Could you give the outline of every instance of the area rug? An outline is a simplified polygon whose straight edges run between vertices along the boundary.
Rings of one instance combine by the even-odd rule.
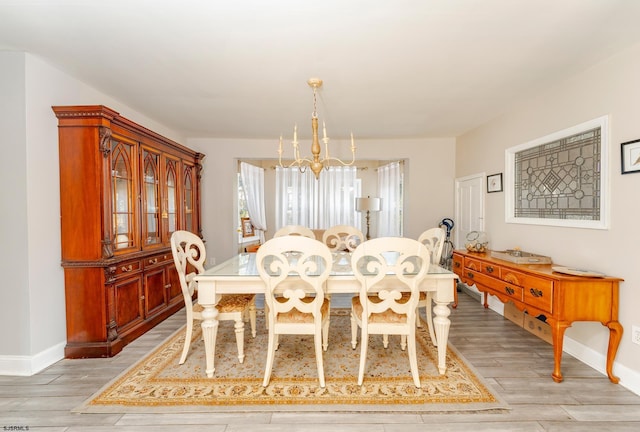
[[[339,309],[331,312],[329,347],[324,356],[326,388],[319,388],[312,336],[280,336],[280,348],[276,352],[271,381],[266,388],[262,386],[268,337],[263,316],[258,316],[258,336],[252,339],[247,325],[245,329],[245,359],[243,364],[238,361],[233,322],[220,322],[217,341],[214,378],[207,378],[205,372],[205,354],[199,326],[194,331],[190,353],[184,365],[178,365],[184,339],[184,328],[179,330],[156,349],[104,387],[73,412],[115,412],[119,413],[176,412],[336,411],[345,412],[427,412],[504,410],[509,406],[493,392],[484,380],[450,343],[447,354],[447,373],[441,377],[437,369],[437,349],[432,345],[425,325],[417,329],[417,353],[420,372],[421,388],[416,388],[412,380],[407,352],[400,350],[400,336],[389,336],[389,348],[383,348],[381,336],[370,336],[363,387],[357,385],[360,349],[351,349],[349,310]]]

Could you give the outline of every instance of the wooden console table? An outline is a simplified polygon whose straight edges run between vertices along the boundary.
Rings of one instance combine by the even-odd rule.
[[[562,382],[561,363],[563,348],[563,337],[566,329],[576,321],[597,321],[610,329],[607,355],[606,372],[611,382],[618,383],[620,379],[612,374],[613,363],[624,331],[618,320],[619,294],[619,283],[622,279],[614,277],[587,277],[566,275],[553,271],[550,264],[517,264],[491,257],[490,253],[472,253],[462,250],[455,250],[453,257],[453,270],[465,284],[477,286],[478,290],[484,293],[484,308],[488,307],[487,299],[489,294],[493,295],[503,302],[512,301],[518,309],[526,312],[533,316],[544,315],[551,328],[554,354],[554,370],[551,377],[557,382]]]

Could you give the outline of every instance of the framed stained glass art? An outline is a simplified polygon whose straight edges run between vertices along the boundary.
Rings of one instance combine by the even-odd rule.
[[[608,117],[603,116],[523,144],[509,148],[505,153],[506,166],[505,173],[505,201],[506,223],[534,224],[599,229],[607,229],[609,208],[608,197]]]

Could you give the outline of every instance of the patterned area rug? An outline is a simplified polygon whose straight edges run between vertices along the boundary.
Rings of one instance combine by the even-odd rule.
[[[268,338],[263,316],[258,315],[258,334],[255,339],[251,337],[248,324],[245,328],[245,359],[243,365],[238,362],[233,322],[221,322],[218,333],[214,378],[206,379],[204,349],[199,326],[195,328],[190,353],[184,365],[178,365],[184,338],[184,329],[179,330],[156,349],[107,385],[73,412],[229,412],[269,411],[414,412],[498,410],[509,408],[450,344],[447,355],[447,374],[441,377],[437,370],[437,350],[431,343],[425,324],[417,330],[417,353],[422,388],[415,388],[411,377],[407,352],[400,350],[400,336],[389,336],[389,348],[383,349],[381,336],[370,336],[364,382],[362,387],[357,385],[360,345],[354,351],[351,347],[349,310],[339,309],[332,312],[328,350],[324,354],[326,388],[319,388],[312,336],[280,336],[280,348],[276,352],[271,382],[265,389],[262,385]]]

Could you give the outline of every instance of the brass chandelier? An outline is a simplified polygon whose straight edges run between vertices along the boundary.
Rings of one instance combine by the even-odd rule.
[[[292,143],[294,156],[295,160],[287,165],[282,164],[283,145],[282,147],[283,138],[281,134],[280,139],[278,152],[279,156],[279,163],[281,167],[288,167],[297,166],[301,172],[305,172],[308,166],[315,175],[316,179],[319,179],[319,175],[323,168],[328,169],[330,165],[330,161],[334,161],[345,166],[349,166],[355,164],[355,144],[352,132],[351,135],[351,146],[352,160],[349,162],[345,162],[337,158],[329,156],[329,139],[326,132],[326,126],[323,120],[323,141],[325,148],[324,157],[320,157],[321,147],[319,143],[318,132],[317,99],[316,101],[317,90],[322,86],[323,81],[318,78],[310,78],[307,82],[313,91],[312,135],[311,158],[301,157],[300,154],[299,143],[297,139],[297,123],[294,127],[294,133]]]

